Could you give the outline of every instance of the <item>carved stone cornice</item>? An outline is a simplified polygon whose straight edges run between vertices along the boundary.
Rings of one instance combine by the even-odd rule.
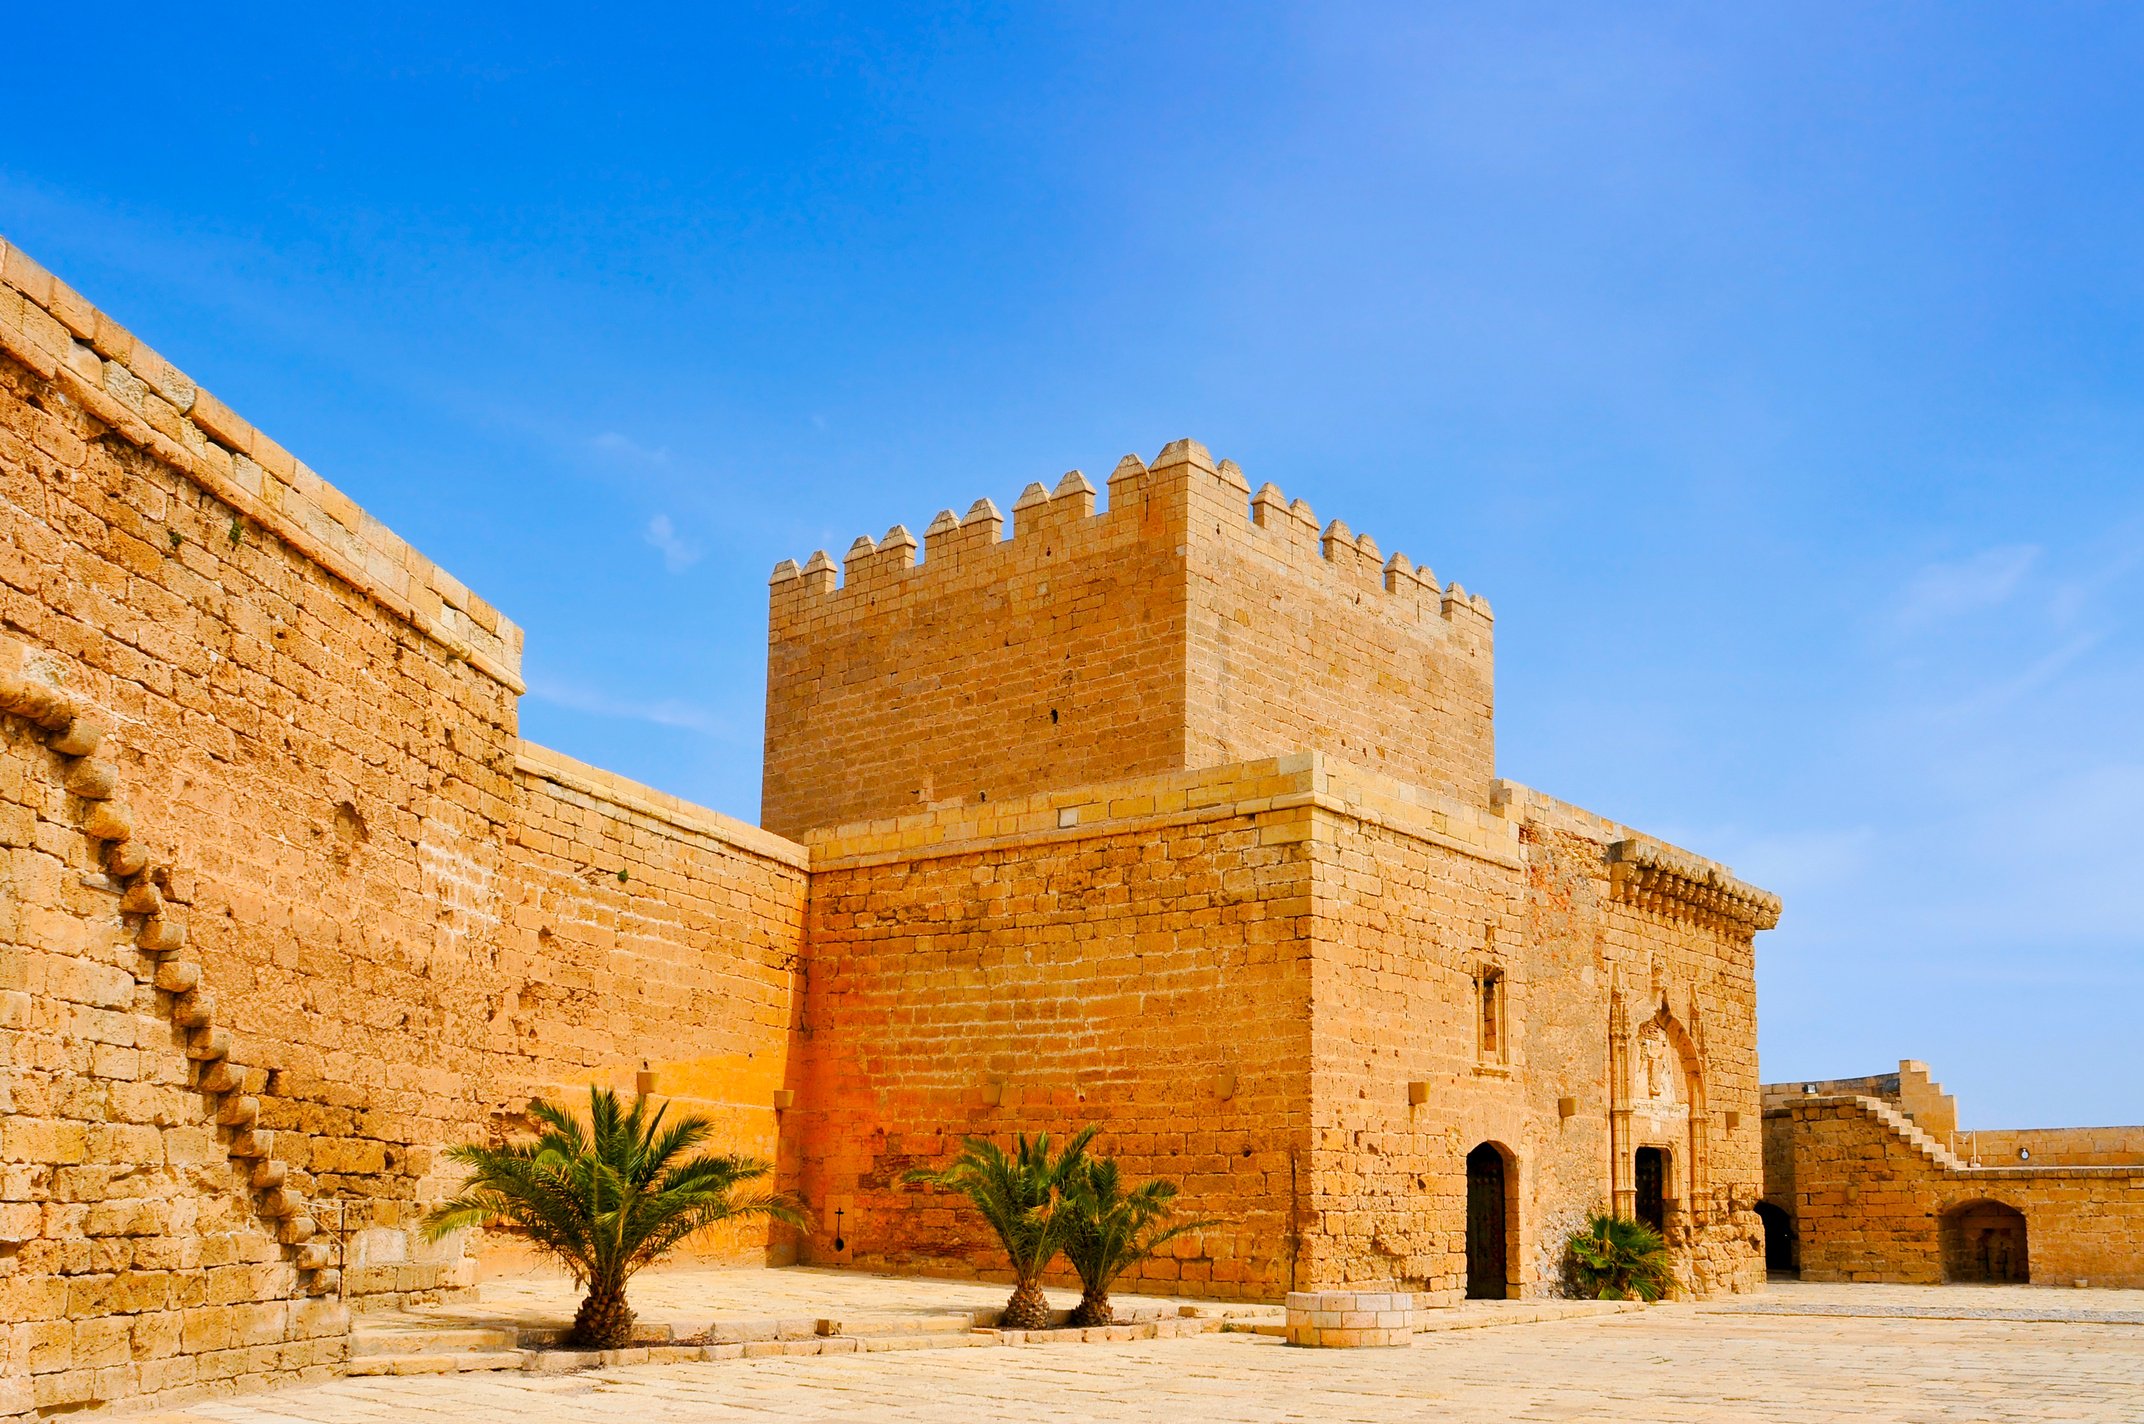
[[[1608,848],[1612,895],[1618,900],[1652,912],[1722,930],[1759,931],[1776,927],[1783,907],[1780,897],[1735,878],[1723,866],[1652,841],[1634,838],[1615,841]]]

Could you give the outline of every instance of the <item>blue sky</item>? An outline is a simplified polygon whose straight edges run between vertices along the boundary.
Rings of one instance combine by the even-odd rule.
[[[255,21],[39,6],[9,18],[11,142],[0,156],[0,228],[528,628],[526,735],[749,819],[756,816],[766,576],[774,562],[934,514],[1188,435],[1495,602],[1503,773],[1719,857],[1788,899],[1784,925],[1760,940],[1763,1074],[1772,1080],[1864,1072],[1927,1058],[1977,1127],[2144,1120],[2144,183],[2144,17],[2116,6],[1741,6],[769,8],[338,14],[258,8]]]

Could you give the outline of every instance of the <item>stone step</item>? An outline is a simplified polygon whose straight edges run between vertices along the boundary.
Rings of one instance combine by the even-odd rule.
[[[855,1314],[816,1320],[815,1333],[821,1337],[847,1337],[862,1338],[914,1334],[943,1334],[964,1332],[976,1326],[990,1323],[999,1312],[992,1309],[924,1314]]]
[[[518,1349],[518,1343],[513,1330],[476,1327],[429,1330],[373,1330],[360,1327],[351,1337],[352,1358],[459,1352],[498,1352]]]
[[[524,1366],[523,1354],[517,1350],[479,1352],[430,1352],[403,1354],[361,1356],[347,1361],[343,1369],[347,1375],[400,1375],[441,1374],[480,1371],[521,1370]]]

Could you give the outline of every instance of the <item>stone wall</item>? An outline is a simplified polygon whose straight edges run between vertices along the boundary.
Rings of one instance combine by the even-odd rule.
[[[1095,514],[1095,491],[1075,472],[1051,496],[1035,485],[1013,506],[1013,536],[1003,539],[1003,516],[985,499],[960,522],[945,512],[925,530],[926,563],[916,565],[917,542],[899,525],[878,543],[860,538],[845,560],[846,581],[837,589],[833,565],[822,552],[800,569],[785,560],[771,584],[763,823],[783,834],[920,810],[934,802],[1015,797],[1048,787],[1109,781],[1183,767],[1184,579],[1179,552],[1183,489],[1128,459],[1109,480],[1109,510]]]
[[[515,733],[520,631],[13,248],[0,247],[0,637],[26,657],[26,678],[110,728],[93,757],[63,755],[18,716],[6,720],[5,933],[0,965],[9,1119],[0,1136],[0,1291],[8,1296],[0,1401],[43,1408],[301,1374],[341,1351],[340,1307],[296,1293],[337,1266],[352,1298],[386,1302],[461,1288],[471,1276],[459,1242],[424,1246],[412,1227],[457,1178],[438,1149],[515,1127],[530,1092],[631,1085],[641,1063],[764,1156],[775,1152],[775,1086],[785,1083],[806,872],[801,848],[529,747]],[[164,991],[159,953],[199,980]],[[124,876],[106,862],[115,843],[143,856]],[[183,927],[183,952],[165,947],[164,922]],[[763,1256],[763,1239],[717,1247]],[[159,915],[130,909],[154,890]]]
[[[2044,1166],[2121,1166],[2144,1165],[2144,1126],[2022,1129],[1976,1129],[1959,1132],[1954,1149],[1961,1155],[1991,1166],[2013,1166],[2028,1163]]]
[[[808,1059],[801,1178],[819,1230],[804,1246],[806,1261],[995,1276],[1001,1257],[963,1201],[901,1184],[907,1169],[943,1165],[966,1134],[1065,1133],[1102,1122],[1098,1149],[1122,1158],[1129,1173],[1177,1180],[1186,1213],[1224,1219],[1141,1268],[1126,1284],[1222,1297],[1277,1298],[1288,1286],[1296,1244],[1295,1183],[1306,1168],[1310,874],[1301,758],[928,812],[890,822],[815,834],[803,1034]]]
[[[1033,484],[1014,506],[1011,539],[995,507],[981,500],[963,520],[941,512],[919,545],[903,527],[851,547],[840,584],[831,558],[819,552],[801,569],[786,559],[772,578],[764,823],[783,834],[903,813],[954,800],[1010,797],[1161,772],[1233,764],[1314,748],[1396,777],[1484,798],[1493,769],[1491,625],[1487,603],[1395,556],[1336,522],[1322,536],[1306,504],[1286,504],[1270,485],[1254,500],[1240,470],[1187,439],[1167,446],[1151,467],[1128,455],[1108,479],[1108,510],[1095,513],[1095,490],[1074,471],[1051,493]]]
[[[1810,1097],[1768,1112],[1765,1129],[1791,1143],[1793,1182],[1782,1194],[1796,1231],[1803,1279],[1932,1282],[1963,1277],[1954,1250],[1946,1261],[1946,1224],[1990,1202],[2022,1213],[2029,1279],[2034,1284],[2144,1287],[2144,1166],[1971,1167],[1881,1115],[1873,1098]]]
[[[1796,1235],[1803,1275],[1809,1279],[1931,1282],[1978,1274],[1946,1245],[1946,1222],[1984,1202],[1999,1203],[2021,1212],[2031,1277],[2037,1283],[2144,1284],[2144,1128],[1958,1129],[1956,1100],[1941,1091],[1922,1062],[1904,1060],[1897,1074],[1764,1085],[1765,1197],[1785,1212]]]
[[[1310,506],[1265,483],[1252,497],[1232,462],[1214,465],[1199,444],[1185,440],[1163,452],[1181,461],[1187,477],[1188,660],[1186,764],[1217,765],[1310,749],[1408,784],[1438,789],[1475,805],[1485,804],[1494,770],[1493,622],[1488,602],[1396,551],[1385,557],[1374,539],[1335,519],[1321,528]]]
[[[805,1259],[911,1269],[992,1272],[996,1254],[965,1209],[901,1186],[902,1172],[944,1162],[964,1133],[1067,1132],[1094,1121],[1133,1171],[1181,1180],[1186,1211],[1227,1218],[1142,1277],[1150,1286],[1269,1298],[1281,1290],[1393,1282],[1452,1296],[1465,1288],[1465,1156],[1481,1142],[1497,1143],[1517,1174],[1510,1287],[1527,1296],[1561,1292],[1564,1236],[1616,1195],[1604,1162],[1635,1147],[1609,1025],[1619,995],[1674,1009],[1711,1048],[1691,1045],[1673,1143],[1682,1177],[1671,1230],[1687,1289],[1708,1294],[1760,1283],[1753,968],[1747,930],[1722,932],[1614,900],[1603,823],[1508,788],[1497,809],[1475,807],[1314,754],[927,812],[812,835],[802,1187],[821,1224]],[[1507,1043],[1483,1055],[1473,988],[1486,965],[1505,975]],[[1690,1083],[1710,1093],[1693,1114]]]

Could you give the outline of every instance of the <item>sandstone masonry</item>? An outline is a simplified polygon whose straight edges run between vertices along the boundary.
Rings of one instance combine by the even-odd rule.
[[[465,1290],[483,1241],[422,1242],[416,1220],[455,1185],[440,1148],[519,1129],[528,1097],[651,1081],[777,1167],[825,1229],[711,1241],[714,1254],[987,1275],[994,1259],[966,1214],[900,1177],[955,1150],[961,1134],[1104,1127],[1103,1148],[1184,1186],[1186,1208],[1219,1223],[1142,1268],[1139,1287],[1278,1301],[1288,1292],[1555,1295],[1564,1233],[1602,1204],[1661,1222],[1686,1291],[1746,1290],[1761,1282],[1753,941],[1780,905],[1715,864],[1495,776],[1492,615],[1486,602],[1183,441],[1116,467],[1103,494],[1076,473],[1013,503],[1010,538],[993,504],[776,570],[771,588],[765,830],[691,806],[518,738],[521,630],[22,253],[0,243],[0,1174],[0,1416],[232,1388],[339,1369],[351,1311]]]
[[[1926,1283],[1958,1281],[2144,1287],[2144,1127],[1959,1131],[1955,1100],[1930,1079],[1926,1065],[1907,1059],[1895,1074],[1764,1087],[1764,1206],[1771,1263],[1810,1279]]]

